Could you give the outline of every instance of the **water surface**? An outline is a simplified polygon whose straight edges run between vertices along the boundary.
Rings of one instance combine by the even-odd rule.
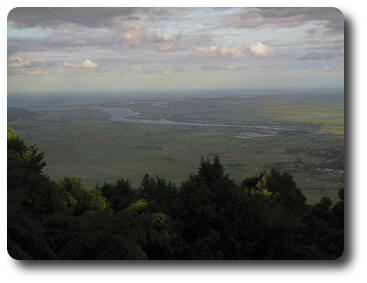
[[[142,119],[133,119],[141,113],[126,108],[120,107],[110,107],[108,108],[101,108],[102,111],[106,112],[110,115],[109,119],[112,121],[116,121],[130,123],[144,124],[163,125],[191,126],[198,127],[228,127],[247,128],[267,130],[284,131],[291,131],[291,129],[284,128],[272,127],[260,125],[243,125],[235,124],[213,123],[201,123],[178,121],[173,121],[162,119],[158,120]]]

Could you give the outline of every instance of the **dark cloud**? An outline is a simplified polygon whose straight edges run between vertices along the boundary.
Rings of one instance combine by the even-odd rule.
[[[264,17],[268,19],[282,19],[297,16],[301,16],[304,21],[317,20],[339,21],[343,21],[343,15],[338,9],[330,7],[318,7],[304,8],[261,8],[259,9]]]
[[[98,72],[117,72],[130,71],[148,73],[163,73],[167,74],[192,70],[212,70],[248,70],[252,68],[258,68],[260,63],[287,69],[290,64],[297,66],[332,65],[341,60],[344,50],[343,32],[344,26],[343,16],[334,8],[229,8],[222,9],[214,8],[205,9],[165,8],[74,8],[18,8],[10,11],[8,21],[8,55],[13,56],[7,66],[16,74],[42,74],[62,71],[91,70]],[[281,28],[304,26],[304,28],[292,30],[287,37]],[[247,39],[247,31],[239,28],[253,28]],[[261,56],[256,58],[250,54]],[[245,57],[245,52],[251,56]],[[21,30],[34,27],[30,30]]]
[[[100,48],[121,49],[122,45],[122,39],[115,34],[108,34],[93,32],[88,33],[84,32],[85,33],[57,33],[50,36],[44,38],[24,37],[8,37],[8,54],[10,55],[15,54],[21,52],[32,52],[52,50],[60,50],[70,48]]]
[[[343,34],[344,32],[344,22],[328,22],[328,23],[316,27],[309,30],[308,33],[309,35],[313,36],[317,36],[321,37],[331,35]]]
[[[56,27],[64,23],[71,23],[88,27],[109,27],[116,24],[116,19],[122,18],[125,20],[139,21],[140,19],[139,15],[144,14],[159,18],[179,12],[179,10],[188,10],[182,8],[178,9],[174,8],[140,8],[126,7],[122,8],[116,7],[56,7],[58,8],[50,7],[21,7],[11,10],[8,16],[8,21],[13,27],[20,28],[43,27]]]
[[[49,27],[56,26],[65,22],[69,22],[84,26],[93,27],[102,27],[110,24],[113,17],[124,16],[128,18],[135,10],[135,8],[88,8],[84,7],[52,8],[48,7],[42,8],[32,8],[22,7],[11,10],[8,16],[8,22],[12,23],[12,25],[18,28],[43,27]]]
[[[306,41],[291,41],[293,42],[285,41],[276,41],[278,40],[269,41],[268,44],[274,47],[279,51],[290,51],[288,52],[295,51],[300,51],[304,53],[319,52],[330,52],[336,51],[344,52],[344,39],[317,38],[313,38]]]
[[[180,9],[166,8],[74,8],[16,8],[9,13],[8,21],[11,27],[18,29],[33,27],[42,28],[46,28],[50,27],[55,28],[48,36],[42,37],[8,36],[8,55],[13,55],[22,52],[35,52],[39,51],[87,48],[104,48],[124,51],[126,47],[133,48],[138,48],[153,47],[156,51],[163,52],[182,50],[187,48],[191,42],[181,40],[181,34],[175,35],[171,38],[165,33],[158,35],[154,32],[147,32],[146,29],[156,18],[165,15],[172,15],[181,11],[184,13],[190,10],[185,8]],[[142,24],[141,19],[141,15],[149,15],[148,23]]]
[[[342,14],[337,8],[321,7],[315,7],[311,8],[267,8],[245,9],[230,14],[225,18],[225,22],[231,26],[242,28],[255,28],[278,27],[291,27],[300,26],[310,22],[314,22],[324,28],[324,32],[335,33],[333,34],[343,33],[344,29],[344,19]],[[310,31],[311,35],[314,31]]]

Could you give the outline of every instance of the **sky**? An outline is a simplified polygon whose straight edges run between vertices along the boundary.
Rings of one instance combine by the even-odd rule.
[[[290,88],[340,88],[344,86],[344,18],[340,11],[334,8],[80,8],[14,8],[8,16],[8,92],[97,91],[131,91],[217,89]]]

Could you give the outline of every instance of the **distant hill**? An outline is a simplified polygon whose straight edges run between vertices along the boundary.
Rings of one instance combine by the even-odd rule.
[[[7,120],[10,121],[14,121],[18,119],[34,120],[38,120],[40,118],[41,114],[23,108],[15,107],[9,107],[7,110]]]

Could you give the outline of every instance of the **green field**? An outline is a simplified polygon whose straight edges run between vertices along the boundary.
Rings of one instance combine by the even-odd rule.
[[[265,96],[245,98],[233,97],[172,99],[166,98],[159,98],[136,101],[126,100],[95,105],[76,105],[31,109],[39,114],[33,119],[27,115],[15,116],[7,123],[31,144],[36,144],[45,154],[47,164],[46,173],[55,178],[66,176],[79,176],[87,186],[114,181],[119,178],[127,178],[137,187],[145,173],[156,174],[178,183],[197,169],[200,157],[218,155],[228,174],[240,184],[242,178],[258,174],[266,168],[273,167],[290,172],[311,203],[326,195],[335,201],[339,187],[343,187],[344,163],[344,118],[343,99],[334,96],[322,97],[293,97],[285,96]],[[109,114],[95,108],[106,107],[124,107],[142,113],[134,119],[168,120],[201,123],[222,123],[248,125],[260,125],[293,129],[288,132],[230,127],[206,127],[141,124],[109,121]],[[235,136],[253,134],[257,137],[244,139]]]

